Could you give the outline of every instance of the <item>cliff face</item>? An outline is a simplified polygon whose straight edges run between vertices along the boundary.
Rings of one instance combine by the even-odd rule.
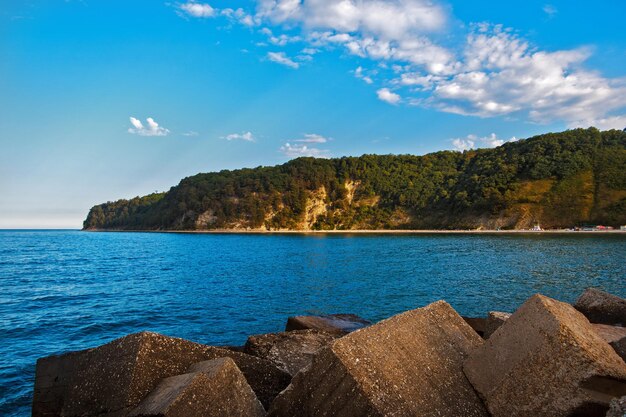
[[[528,228],[538,223],[545,227],[567,227],[595,223],[617,226],[626,222],[626,133],[618,131],[601,132],[593,128],[544,135],[504,145],[494,149],[459,152],[446,151],[422,156],[400,155],[368,155],[335,159],[300,158],[279,166],[201,174],[184,179],[166,193],[107,203],[93,207],[84,223],[84,229],[155,230],[200,230],[221,229],[244,230],[320,230],[379,229]]]

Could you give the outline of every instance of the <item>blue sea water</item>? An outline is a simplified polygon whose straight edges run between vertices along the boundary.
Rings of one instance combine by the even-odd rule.
[[[374,321],[445,298],[462,315],[483,315],[490,310],[512,311],[535,292],[571,302],[587,287],[596,287],[626,297],[626,235],[607,235],[270,235],[138,233],[90,233],[75,231],[0,231],[0,416],[29,416],[36,358],[96,346],[132,332],[150,330],[207,344],[243,344],[248,335],[283,330],[288,315],[315,313],[354,313]]]

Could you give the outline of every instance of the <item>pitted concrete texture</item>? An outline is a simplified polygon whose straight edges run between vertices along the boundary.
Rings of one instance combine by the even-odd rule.
[[[462,363],[469,353],[483,343],[477,333],[445,302],[439,301],[426,307],[403,313],[338,339],[319,352],[308,367],[295,376],[291,385],[276,398],[269,412],[270,416],[338,416],[445,416],[488,417],[487,413],[482,403],[462,372]]]
[[[593,329],[587,319],[570,305],[536,294],[525,302],[482,346],[471,353],[464,366],[465,373],[476,390],[484,400],[493,417],[559,416],[603,416],[612,397],[617,396],[626,389],[626,365],[613,350]]]
[[[112,416],[125,416],[164,378],[184,373],[192,363],[228,356],[233,359],[263,404],[267,407],[274,397],[289,384],[290,375],[274,366],[271,362],[242,353],[199,344],[150,332],[143,332],[130,335],[93,349],[44,358],[37,361],[33,408],[33,416],[96,416],[108,414]]]
[[[499,328],[504,324],[504,322],[512,315],[509,313],[493,311],[490,311],[486,320],[484,338],[487,339]]]
[[[278,368],[287,372],[292,376],[308,365],[317,351],[332,341],[338,336],[327,332],[316,330],[296,330],[294,331],[250,336],[247,341],[244,352],[270,361],[275,364]]]
[[[158,385],[129,415],[133,417],[261,417],[265,415],[265,410],[233,360],[229,358],[221,358],[193,364],[190,368],[188,373],[163,379]]]
[[[371,325],[372,323],[354,314],[332,314],[321,316],[296,316],[288,318],[285,331],[313,329],[343,335],[367,326]]]
[[[619,297],[594,288],[588,288],[580,297],[576,302],[574,306],[577,310],[584,314],[591,323],[596,323],[612,325],[626,326],[626,300]]]
[[[608,343],[625,362],[626,360],[626,328],[624,327],[615,326],[600,324],[592,324],[594,331]]]

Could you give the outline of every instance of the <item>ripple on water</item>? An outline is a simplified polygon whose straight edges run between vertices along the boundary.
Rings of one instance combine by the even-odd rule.
[[[373,236],[215,235],[14,231],[0,233],[0,332],[3,336],[0,351],[0,416],[29,415],[36,358],[95,346],[132,332],[150,330],[209,344],[242,344],[248,335],[283,330],[288,314],[356,313],[373,321],[444,298],[464,315],[478,315],[490,310],[512,311],[531,294],[538,292],[570,302],[585,288],[593,285],[625,297],[623,282],[626,271],[623,261],[626,239],[622,236],[507,236],[377,235]]]

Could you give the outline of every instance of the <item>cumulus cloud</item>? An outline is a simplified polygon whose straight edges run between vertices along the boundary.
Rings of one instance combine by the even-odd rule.
[[[248,131],[249,132],[236,133],[230,134],[223,137],[225,139],[229,141],[237,140],[241,140],[250,142],[254,142],[256,140],[252,132]]]
[[[361,79],[368,84],[373,84],[373,80],[370,76],[366,75],[362,66],[359,66],[354,72],[355,77]]]
[[[298,69],[300,65],[298,62],[296,62],[290,58],[283,52],[267,52],[267,59],[277,63],[294,69]]]
[[[573,122],[568,126],[573,128],[580,127],[586,128],[589,127],[595,127],[601,130],[612,130],[610,129],[626,130],[626,114],[623,115],[611,116],[605,118],[595,119],[590,119]]]
[[[136,118],[131,116],[129,119],[133,127],[129,128],[128,132],[132,134],[136,134],[142,136],[166,136],[171,132],[165,128],[160,126],[153,118],[149,117],[146,120],[147,125],[145,127],[140,120]]]
[[[387,88],[382,88],[378,90],[377,91],[377,95],[380,100],[388,103],[394,105],[398,104],[401,100],[401,97]]]
[[[306,134],[305,133],[304,138],[295,140],[293,140],[293,142],[304,143],[325,143],[332,139],[330,139],[318,134]]]
[[[443,45],[439,39],[456,39],[448,36],[455,19],[448,15],[450,9],[433,0],[256,0],[255,12],[236,11],[219,13],[239,20],[246,19],[249,24],[265,27],[260,31],[268,37],[267,44],[287,47],[294,43],[302,43],[302,53],[293,58],[283,51],[268,52],[267,59],[292,68],[297,68],[317,51],[341,48],[348,54],[368,60],[381,69],[375,79],[362,63],[353,74],[370,85],[379,82],[392,88],[378,88],[377,95],[381,100],[391,103],[433,108],[445,112],[481,117],[508,117],[539,123],[564,122],[570,126],[593,122],[614,125],[626,111],[626,78],[610,78],[584,67],[593,50],[583,47],[565,50],[543,50],[527,41],[512,29],[485,23],[463,26],[469,29],[461,43]],[[553,5],[545,4],[542,10],[550,17],[559,12]],[[195,10],[203,3],[187,2]]]
[[[311,157],[317,157],[326,158],[330,156],[330,151],[308,146],[310,145],[298,143],[293,143],[289,143],[289,142],[280,147],[280,151],[285,155],[291,158],[304,157],[304,156]]]
[[[512,142],[517,140],[517,138],[513,137],[507,140],[502,139],[498,138],[495,133],[491,133],[491,134],[485,137],[478,137],[477,135],[471,134],[464,138],[457,138],[450,140],[455,150],[462,151],[478,148],[491,148],[500,146],[507,142]]]
[[[198,18],[205,18],[214,17],[216,13],[216,10],[208,4],[204,3],[198,3],[194,1],[190,1],[180,5],[179,8],[180,10],[190,16]]]

